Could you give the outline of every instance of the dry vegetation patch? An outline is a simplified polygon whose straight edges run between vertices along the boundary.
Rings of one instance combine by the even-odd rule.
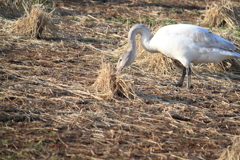
[[[49,33],[53,36],[56,36],[57,34],[57,29],[55,25],[53,23],[51,19],[51,13],[47,13],[45,10],[45,6],[44,6],[40,4],[34,4],[36,5],[31,5],[30,10],[25,4],[25,15],[12,24],[12,33],[33,38],[42,38],[43,34],[43,31],[45,31]]]
[[[233,143],[232,145],[227,147],[222,153],[219,159],[220,160],[239,160],[240,158],[240,137],[238,136],[233,138]]]
[[[233,28],[239,28],[240,24],[239,25],[240,17],[238,14],[238,10],[234,5],[232,1],[226,0],[222,0],[220,4],[213,3],[206,11],[204,19],[202,23],[202,25],[207,26],[216,27],[220,27],[227,26]]]
[[[102,63],[101,68],[99,72],[99,74],[95,82],[92,86],[93,89],[97,95],[102,97],[106,99],[111,99],[119,97],[125,97],[129,99],[136,98],[137,96],[135,93],[134,89],[133,80],[131,80],[129,76],[125,74],[121,75],[120,74],[116,74],[116,70],[115,68],[110,62],[106,62],[106,60],[102,59]]]
[[[193,89],[187,90],[171,85],[162,85],[162,82],[175,82],[179,77],[174,74],[169,75],[153,74],[152,70],[160,64],[166,72],[173,72],[167,68],[175,69],[174,63],[167,59],[158,60],[152,59],[151,69],[144,72],[144,65],[150,65],[147,60],[142,66],[137,62],[151,57],[144,57],[144,49],[138,48],[138,53],[142,52],[128,74],[117,75],[114,70],[117,59],[116,52],[120,53],[119,46],[126,43],[127,33],[135,21],[143,15],[150,17],[157,16],[163,12],[169,12],[169,8],[177,17],[188,17],[190,12],[180,11],[175,12],[177,4],[188,7],[194,3],[198,6],[204,6],[205,1],[183,1],[173,0],[157,2],[138,0],[139,3],[135,4],[130,1],[116,1],[108,0],[107,4],[100,1],[61,0],[61,7],[59,11],[66,10],[74,11],[61,14],[52,14],[51,17],[60,29],[64,31],[64,38],[47,39],[30,39],[12,34],[6,34],[4,24],[8,24],[8,19],[1,19],[0,24],[0,142],[0,159],[164,159],[218,159],[222,154],[221,158],[237,157],[239,140],[233,138],[240,134],[239,100],[240,94],[239,75],[228,76],[228,74],[211,74],[204,72],[205,76],[193,76],[192,80],[194,85]],[[168,8],[160,8],[162,3],[168,3]],[[170,13],[165,19],[173,18]],[[150,27],[155,32],[155,24]],[[188,23],[195,22],[195,18]],[[179,18],[178,23],[183,23]],[[103,54],[107,60],[103,60]],[[156,72],[161,72],[160,68]]]

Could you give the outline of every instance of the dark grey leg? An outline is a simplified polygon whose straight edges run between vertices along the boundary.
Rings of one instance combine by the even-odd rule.
[[[190,88],[192,88],[191,83],[191,74],[192,72],[190,67],[188,67],[187,69],[186,67],[186,72],[188,76],[187,79],[187,86],[188,90]]]
[[[182,75],[177,85],[175,86],[180,87],[181,87],[183,83],[186,73],[186,68],[184,66],[183,70]]]

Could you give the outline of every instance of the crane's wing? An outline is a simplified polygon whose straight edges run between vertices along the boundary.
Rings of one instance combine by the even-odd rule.
[[[157,37],[155,38],[163,37],[167,38],[169,37],[173,38],[174,37],[184,40],[184,42],[192,42],[197,46],[201,47],[202,48],[213,48],[220,49],[228,51],[234,51],[237,49],[236,48],[233,44],[233,43],[217,35],[202,27],[194,25],[186,24],[177,24],[175,25],[170,25],[162,27],[156,34]]]
[[[235,51],[236,49],[236,48],[233,43],[215,34],[204,28],[200,27],[199,27],[191,32],[193,33],[189,35],[192,39],[195,44],[201,46],[201,47],[212,48],[216,48],[225,50],[230,51]]]

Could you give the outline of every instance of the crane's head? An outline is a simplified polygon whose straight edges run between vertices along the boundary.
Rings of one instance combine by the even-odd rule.
[[[127,67],[134,61],[135,57],[135,53],[131,50],[127,50],[125,53],[120,56],[117,64],[117,71],[119,72],[123,69]]]

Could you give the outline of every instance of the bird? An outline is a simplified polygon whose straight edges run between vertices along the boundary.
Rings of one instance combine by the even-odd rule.
[[[179,81],[175,86],[181,87],[183,84],[185,76],[187,75],[187,81],[186,88],[192,88],[191,83],[191,77],[192,71],[190,67],[191,63],[195,64],[204,63],[214,63],[218,62],[234,57],[240,57],[240,54],[236,52],[236,46],[231,42],[213,33],[207,29],[200,26],[195,25],[191,24],[173,24],[162,27],[157,31],[155,35],[152,35],[150,29],[146,25],[142,24],[137,24],[132,27],[128,33],[128,39],[129,47],[119,58],[117,64],[117,72],[121,72],[125,68],[129,66],[134,62],[136,55],[136,35],[139,34],[141,35],[141,43],[144,49],[152,53],[160,52],[166,56],[176,60],[180,61],[183,66],[182,75]]]

